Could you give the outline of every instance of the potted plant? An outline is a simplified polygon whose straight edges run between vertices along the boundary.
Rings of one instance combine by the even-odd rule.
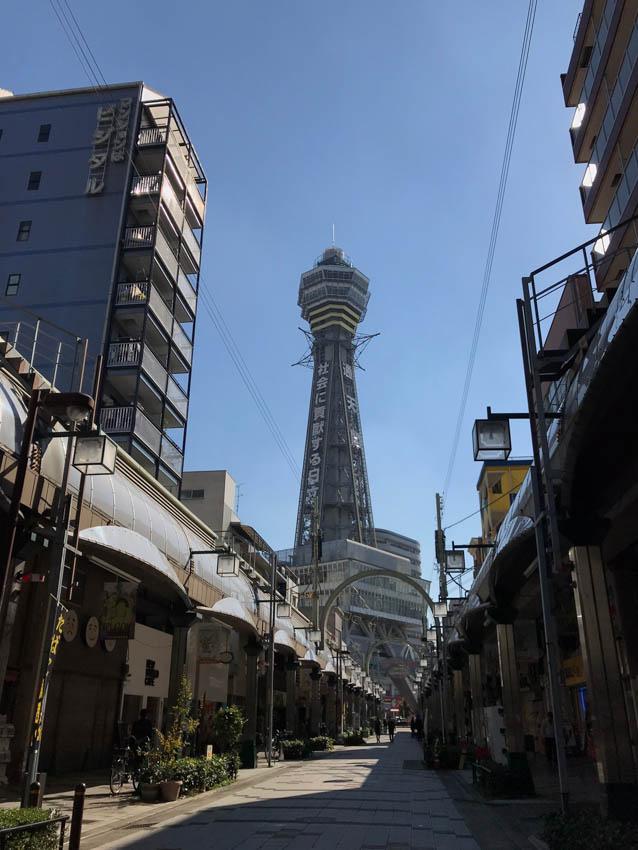
[[[157,750],[159,757],[158,769],[160,785],[160,793],[163,801],[168,802],[175,801],[179,796],[183,780],[177,778],[177,762],[182,757],[184,740],[193,735],[199,725],[199,721],[190,716],[192,697],[192,692],[190,684],[184,672],[182,677],[176,703],[172,711],[173,718],[170,728],[165,735],[158,731],[158,741]]]
[[[158,750],[152,749],[140,753],[141,765],[139,776],[138,790],[142,801],[148,803],[157,802],[160,792],[160,775],[161,757]]]

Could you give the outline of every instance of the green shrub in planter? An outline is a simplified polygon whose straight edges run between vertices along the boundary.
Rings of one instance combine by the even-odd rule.
[[[333,739],[327,736],[318,736],[309,739],[309,743],[311,747],[312,751],[321,751],[330,750],[334,749],[334,743]]]
[[[551,850],[599,850],[634,850],[638,845],[638,826],[607,820],[592,812],[576,812],[565,815],[561,813],[554,813],[548,816],[541,836],[547,843]]]
[[[294,739],[281,741],[285,760],[297,760],[305,758],[311,751],[308,746],[310,742],[297,739]]]
[[[4,846],[7,850],[57,850],[59,843],[59,825],[54,824],[47,828],[43,828],[31,833],[21,833],[12,838],[6,839]],[[23,825],[45,821],[53,817],[57,817],[59,813],[55,810],[38,808],[18,808],[14,809],[0,810],[0,830]]]
[[[236,754],[229,754],[219,755],[215,754],[209,759],[202,757],[193,757],[178,759],[173,762],[164,764],[160,772],[161,780],[177,780],[182,782],[182,794],[188,794],[199,793],[230,782],[236,777],[238,758]]]
[[[351,732],[344,735],[343,743],[347,746],[362,745],[366,744],[366,739],[358,732]]]

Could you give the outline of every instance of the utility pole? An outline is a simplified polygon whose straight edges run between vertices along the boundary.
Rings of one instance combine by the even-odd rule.
[[[445,553],[445,536],[442,527],[441,504],[441,496],[437,492],[436,497],[437,527],[436,553],[439,569],[439,601],[447,603],[447,587]],[[441,714],[443,743],[447,743],[447,710],[448,704],[447,651],[445,631],[445,618],[441,618],[441,628],[437,630],[437,637],[440,633],[440,644],[443,667],[443,676],[441,680]]]
[[[277,564],[276,554],[272,551],[271,562],[270,591],[269,600],[269,637],[267,658],[268,662],[267,672],[268,680],[267,730],[267,757],[268,767],[272,767],[273,755],[272,749],[273,743],[273,716],[274,694],[274,657],[275,607],[276,572]]]

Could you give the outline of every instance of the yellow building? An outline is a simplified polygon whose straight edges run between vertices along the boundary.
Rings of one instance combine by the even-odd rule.
[[[531,459],[519,458],[520,459],[487,461],[483,463],[477,484],[481,516],[481,538],[472,538],[471,543],[493,543],[499,528],[525,478],[531,463]],[[470,547],[469,551],[475,562],[475,575],[489,550]]]

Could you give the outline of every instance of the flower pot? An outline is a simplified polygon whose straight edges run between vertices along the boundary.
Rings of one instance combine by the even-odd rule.
[[[155,802],[158,800],[160,792],[160,783],[149,783],[141,782],[139,788],[140,792],[140,796],[143,802],[150,803]]]
[[[173,802],[178,799],[182,785],[182,780],[167,780],[160,783],[160,791],[163,802]]]

